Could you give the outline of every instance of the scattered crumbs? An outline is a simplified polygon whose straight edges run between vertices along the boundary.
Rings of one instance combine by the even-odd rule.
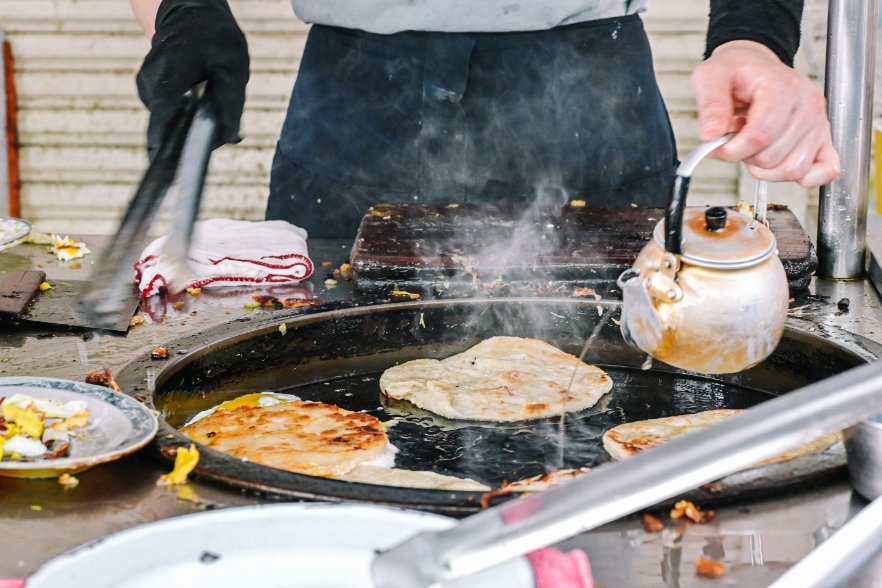
[[[151,353],[151,358],[156,360],[163,359],[167,359],[169,356],[169,350],[165,347],[156,347]]]
[[[81,269],[82,265],[78,262],[73,262],[74,263],[70,263],[68,266],[69,269]]]
[[[73,476],[68,473],[63,473],[58,479],[58,483],[66,489],[64,490],[69,490],[75,488],[79,485],[79,479]]]
[[[573,208],[582,208],[586,207],[587,204],[585,200],[572,200],[569,202],[569,206]]]
[[[713,579],[722,577],[726,572],[725,566],[720,562],[704,558],[700,558],[693,561],[696,569],[696,575],[700,577]]]
[[[178,301],[180,302],[175,302],[173,305],[173,309],[177,311],[182,310],[185,306],[185,302],[183,301]]]
[[[722,487],[719,483],[715,482],[711,482],[701,486],[701,489],[705,490],[711,493],[718,493],[722,492]]]
[[[657,533],[661,531],[665,528],[665,524],[658,518],[648,513],[643,515],[642,522],[644,529],[647,533]]]
[[[329,278],[324,281],[325,286],[330,287],[328,288],[336,287],[338,283],[337,279]]]
[[[696,505],[689,501],[679,501],[674,506],[670,514],[671,518],[675,520],[686,519],[699,524],[704,524],[708,523],[714,519],[715,515],[715,511],[703,511]]]
[[[461,205],[457,203],[447,204],[447,208],[459,208],[460,206]]]
[[[346,280],[351,280],[353,272],[353,266],[349,263],[343,263],[339,268],[341,276]]]
[[[635,203],[630,203],[630,206],[633,208],[638,208],[638,205]]]
[[[850,305],[850,298],[842,298],[837,304],[837,308],[840,312],[844,314],[848,313]],[[42,284],[41,287],[42,289]]]
[[[133,328],[144,324],[145,320],[143,316],[139,314],[134,316],[133,316],[129,323],[129,326]]]
[[[38,505],[30,505],[30,509],[38,512],[43,510],[42,506]]]
[[[44,292],[49,290],[53,287],[47,282],[45,281],[39,284],[39,288],[40,292]]]
[[[260,302],[252,301],[246,301],[243,305],[245,309],[252,310],[259,308],[262,306]]]
[[[187,295],[188,294],[195,297],[195,296],[199,296],[201,293],[201,287],[190,287],[186,288]]]
[[[287,325],[284,323],[278,326],[280,327],[278,329],[281,334],[284,335],[286,334],[287,330]]]
[[[405,290],[394,290],[390,292],[390,296],[393,301],[397,301],[418,300],[421,298],[421,294],[409,292]]]
[[[332,267],[333,263],[330,261],[325,261],[321,263],[321,267],[324,268],[328,268]]]

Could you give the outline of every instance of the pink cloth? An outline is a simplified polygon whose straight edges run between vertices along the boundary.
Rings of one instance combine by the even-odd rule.
[[[189,255],[189,263],[192,274],[187,281],[186,287],[201,288],[247,284],[277,284],[298,282],[309,277],[313,271],[313,265],[308,256],[306,231],[284,221],[270,221],[256,222],[225,219],[211,219],[195,223]],[[162,253],[167,237],[160,237],[146,247],[135,266],[142,300],[167,289],[174,271],[171,263],[164,259]]]
[[[23,588],[25,585],[25,578],[5,578],[7,579],[0,578],[0,588]]]
[[[594,584],[589,560],[586,554],[580,550],[573,550],[565,553],[555,548],[545,548],[526,554],[533,569],[536,588],[593,588]]]

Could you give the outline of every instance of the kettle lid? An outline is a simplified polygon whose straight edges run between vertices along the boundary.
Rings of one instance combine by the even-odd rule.
[[[776,253],[776,239],[770,229],[761,222],[743,214],[720,207],[691,207],[684,210],[682,229],[682,261],[693,265],[715,269],[742,269],[756,265],[764,261]],[[656,225],[653,235],[656,242],[664,248],[664,219]]]

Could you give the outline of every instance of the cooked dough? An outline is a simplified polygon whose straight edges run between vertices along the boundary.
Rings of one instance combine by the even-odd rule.
[[[462,478],[440,474],[430,471],[415,471],[364,465],[360,465],[337,478],[346,481],[380,485],[452,491],[488,491],[490,487],[468,478]]]
[[[623,424],[608,430],[603,437],[603,446],[614,460],[624,459],[645,449],[651,448],[687,433],[707,427],[743,412],[739,409],[717,409],[697,413],[646,420]],[[822,437],[811,443],[765,461],[756,465],[765,465],[781,462],[822,450],[842,439],[841,432]]]
[[[498,421],[514,421],[544,418],[591,407],[612,387],[611,378],[599,368],[589,365],[543,341],[516,337],[492,337],[464,352],[442,360],[418,359],[387,369],[379,379],[382,393],[392,398],[409,401],[417,406],[451,419]]]
[[[377,458],[385,452],[388,441],[382,422],[372,416],[346,410],[325,403],[293,401],[266,407],[242,406],[233,410],[220,410],[192,424],[181,428],[181,432],[202,445],[253,462],[298,473],[319,476],[341,476],[361,463]]]
[[[544,474],[522,479],[502,486],[497,492],[499,494],[505,494],[515,492],[534,492],[543,491],[552,488],[579,477],[591,471],[591,467],[584,467],[576,469],[569,469],[559,470]]]

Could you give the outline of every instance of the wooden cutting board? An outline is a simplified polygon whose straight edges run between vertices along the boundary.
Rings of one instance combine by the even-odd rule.
[[[396,205],[377,205],[362,220],[351,255],[355,288],[362,292],[384,295],[396,290],[443,297],[485,295],[570,293],[574,287],[592,287],[605,294],[615,289],[615,279],[632,264],[664,213],[664,209],[589,209],[569,206],[529,211],[511,207],[486,205],[434,206]],[[772,206],[768,213],[769,226],[777,238],[779,252],[793,293],[807,288],[817,265],[816,251],[793,213],[784,207]]]

